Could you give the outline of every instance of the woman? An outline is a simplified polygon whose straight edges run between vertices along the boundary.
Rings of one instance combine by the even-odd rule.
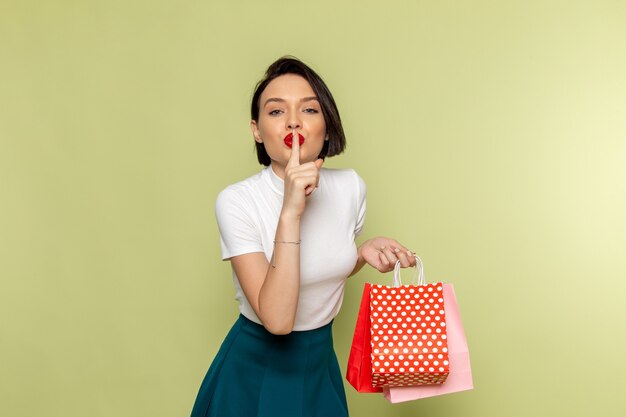
[[[221,237],[222,257],[231,261],[234,283],[241,314],[223,343],[202,384],[192,412],[192,417],[302,416],[339,417],[348,415],[343,381],[332,344],[332,322],[341,305],[346,278],[358,272],[366,263],[383,272],[391,271],[398,259],[404,268],[415,264],[414,255],[395,240],[383,237],[367,240],[357,249],[355,239],[362,229],[365,215],[365,184],[353,170],[334,170],[322,168],[324,159],[341,153],[345,147],[345,139],[337,107],[327,86],[313,70],[297,59],[286,57],[273,63],[257,86],[251,104],[251,125],[259,162],[267,167],[260,173],[228,187],[219,194],[216,205],[216,213]]]

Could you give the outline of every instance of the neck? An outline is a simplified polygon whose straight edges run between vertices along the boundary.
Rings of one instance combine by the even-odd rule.
[[[271,168],[276,175],[281,179],[284,180],[285,172],[285,167],[281,166],[277,163],[274,161],[272,161],[271,164]]]

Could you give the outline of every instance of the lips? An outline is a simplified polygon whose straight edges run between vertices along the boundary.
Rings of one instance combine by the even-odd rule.
[[[286,135],[284,139],[284,143],[289,147],[291,148],[292,147],[293,139],[293,135],[294,134],[290,133]],[[298,132],[299,140],[300,147],[304,143],[305,139],[303,135],[299,133]]]

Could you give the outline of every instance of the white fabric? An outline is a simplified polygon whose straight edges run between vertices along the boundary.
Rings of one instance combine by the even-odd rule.
[[[305,211],[301,219],[300,234],[301,241],[300,254],[300,293],[294,329],[298,331],[315,329],[329,323],[337,314],[342,304],[345,280],[355,266],[357,258],[355,239],[363,227],[366,209],[366,190],[364,181],[352,170],[340,170],[321,168],[319,188],[307,198]],[[221,237],[222,259],[226,260],[245,253],[262,252],[269,261],[272,255],[278,219],[282,207],[284,182],[273,172],[270,166],[259,173],[242,181],[229,186],[218,195],[216,206],[216,214]],[[257,323],[261,323],[242,291],[238,278],[233,270],[233,279],[240,311],[247,318]]]

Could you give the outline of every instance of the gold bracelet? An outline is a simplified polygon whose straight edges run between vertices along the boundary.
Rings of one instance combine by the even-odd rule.
[[[299,245],[301,242],[301,240],[295,241],[281,241],[273,240],[274,244],[278,244],[276,243],[283,244],[290,244]],[[271,260],[270,265],[271,263],[272,268],[276,268],[276,266],[274,260],[274,254],[272,254]]]

